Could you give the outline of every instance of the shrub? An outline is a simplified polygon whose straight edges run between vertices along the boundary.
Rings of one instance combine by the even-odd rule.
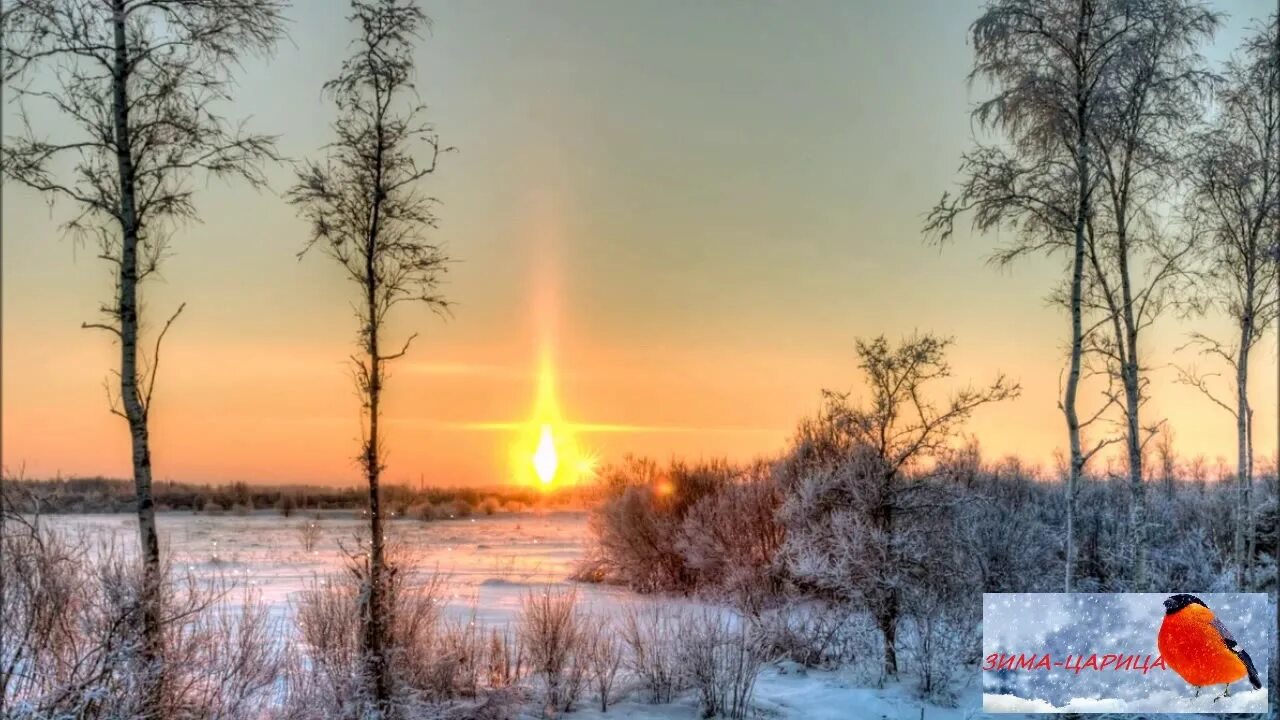
[[[362,662],[360,645],[362,577],[350,571],[316,579],[300,596],[295,610],[302,643],[302,657],[290,681],[294,689],[289,704],[289,716],[299,718],[352,717],[359,714],[365,685],[361,674]],[[387,598],[390,622],[389,643],[386,649],[398,706],[403,707],[456,697],[467,682],[458,682],[463,663],[447,651],[449,646],[440,639],[445,630],[440,615],[444,602],[444,577],[434,573],[422,574],[411,583],[411,575],[395,564],[389,564]]]
[[[322,531],[318,520],[314,519],[306,519],[298,528],[299,535],[302,547],[305,552],[309,553],[313,552],[320,537]]]
[[[718,716],[733,720],[745,720],[748,714],[756,680],[762,664],[762,658],[749,641],[744,625],[716,610],[705,610],[683,613],[680,620],[679,642],[677,652],[682,674],[697,691],[703,716],[707,718]]]
[[[522,598],[519,620],[520,636],[528,657],[530,671],[539,679],[544,700],[544,715],[550,717],[572,710],[581,692],[586,666],[581,660],[582,623],[578,612],[576,589],[559,590],[548,587],[538,591],[531,591]]]
[[[285,652],[279,629],[255,594],[231,603],[229,584],[211,584],[162,568],[161,644],[157,659],[148,660],[139,650],[144,646],[141,617],[142,575],[139,562],[111,545],[93,549],[14,515],[6,515],[0,525],[0,636],[5,640],[0,646],[0,703],[11,712],[6,717],[52,718],[215,717],[232,719],[261,717],[274,705],[274,690],[284,670]]]
[[[853,670],[869,682],[880,683],[880,663],[868,662],[880,651],[878,632],[867,614],[843,604],[830,604],[822,602],[793,602],[779,609],[763,612],[751,618],[750,627],[753,645],[763,657],[771,660],[784,659],[811,668],[829,668],[842,667]]]
[[[640,592],[685,591],[695,588],[699,576],[687,563],[679,544],[681,524],[694,505],[728,485],[736,471],[722,461],[689,465],[678,461],[663,469],[651,460],[628,457],[622,465],[608,469],[603,474],[604,496],[592,510],[589,520],[594,544],[589,555],[597,566],[586,574],[617,580]]]
[[[692,505],[681,523],[676,541],[676,546],[686,566],[696,574],[695,584],[705,591],[730,599],[742,608],[759,608],[779,597],[783,590],[783,576],[776,558],[785,538],[785,529],[776,516],[783,498],[770,464],[759,463],[736,475],[733,481],[724,483]]]
[[[585,659],[586,667],[591,684],[597,694],[601,711],[606,712],[613,699],[614,687],[618,673],[622,665],[624,646],[611,622],[603,616],[595,616],[584,622],[584,639],[581,650]]]
[[[670,703],[677,693],[687,688],[677,657],[681,627],[681,619],[678,612],[666,608],[630,604],[623,607],[620,635],[628,650],[626,663],[629,670],[636,676],[647,695],[648,701],[654,704]]]

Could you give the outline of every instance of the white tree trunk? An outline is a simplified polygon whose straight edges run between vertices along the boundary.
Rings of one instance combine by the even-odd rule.
[[[117,303],[121,349],[120,386],[121,399],[131,435],[132,459],[144,576],[143,617],[146,651],[153,660],[160,648],[160,610],[159,606],[160,556],[154,506],[147,412],[139,385],[138,356],[139,305],[137,289],[139,229],[137,219],[134,173],[128,112],[127,76],[128,58],[125,30],[125,6],[123,0],[114,0],[114,32],[113,103],[117,164],[120,186],[120,219],[122,234]]]

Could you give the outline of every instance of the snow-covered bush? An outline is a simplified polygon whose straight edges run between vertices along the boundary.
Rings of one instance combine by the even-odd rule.
[[[682,523],[696,504],[730,484],[738,471],[722,461],[689,464],[675,461],[665,468],[648,459],[628,457],[622,464],[606,469],[602,476],[602,496],[591,512],[589,522],[592,532],[593,545],[588,554],[590,567],[578,573],[581,578],[618,581],[640,592],[697,590],[700,578],[698,572],[690,567],[680,545]]]
[[[578,609],[576,590],[548,588],[527,592],[522,598],[519,620],[519,633],[528,658],[530,672],[538,680],[543,699],[542,705],[545,717],[556,717],[562,712],[571,711],[578,699],[584,684],[588,666],[583,651],[583,621]]]
[[[596,693],[601,711],[606,712],[614,697],[614,686],[624,658],[624,646],[613,623],[605,616],[597,615],[586,618],[583,625],[584,637],[580,650],[586,664],[591,686]]]
[[[677,655],[682,627],[680,613],[672,608],[626,604],[621,611],[620,634],[627,648],[626,666],[637,678],[649,702],[656,704],[670,703],[677,693],[687,688],[686,678],[682,674]]]
[[[362,662],[360,650],[362,583],[358,573],[348,572],[318,579],[298,597],[295,617],[302,645],[301,660],[291,679],[290,718],[351,717],[360,714],[366,683],[361,674]],[[387,589],[390,625],[386,650],[393,679],[396,706],[411,707],[467,695],[475,686],[477,660],[458,651],[471,648],[441,619],[445,578],[433,573],[415,575],[393,562]]]
[[[733,478],[691,505],[680,526],[675,545],[695,579],[695,584],[706,593],[714,594],[743,608],[759,608],[780,597],[784,588],[783,574],[776,558],[786,533],[776,514],[783,500],[771,463],[758,463],[733,474]]]
[[[981,647],[981,613],[976,609],[977,602],[965,604],[934,595],[924,594],[923,598],[918,596],[912,603],[901,638],[906,665],[916,677],[921,696],[941,705],[954,705],[964,684],[975,676]]]
[[[319,520],[315,518],[307,518],[298,527],[299,538],[304,552],[310,553],[314,551],[322,532]]]
[[[677,653],[681,673],[697,692],[703,717],[721,717],[730,720],[745,720],[749,713],[756,679],[763,663],[762,657],[750,641],[745,625],[715,609],[701,609],[680,614]]]
[[[852,608],[848,604],[813,601],[803,603],[796,601],[775,609],[766,611],[751,617],[749,626],[753,645],[761,656],[769,660],[787,660],[811,668],[843,668],[857,676],[860,681],[878,684],[882,681],[882,664],[876,659],[881,649],[879,633],[873,621],[866,612]]]
[[[3,509],[0,528],[0,701],[6,718],[131,718],[135,717],[258,718],[272,706],[275,689],[284,669],[285,653],[280,630],[256,595],[235,593],[228,583],[201,583],[166,566],[161,573],[161,645],[154,659],[143,654],[141,606],[142,574],[138,561],[112,545],[92,548]]]
[[[947,458],[964,425],[978,407],[1018,396],[1019,387],[999,375],[987,388],[968,386],[955,391],[943,404],[930,399],[932,384],[951,375],[944,355],[951,340],[925,334],[892,345],[883,336],[856,342],[869,397],[860,401],[829,391],[820,417],[803,425],[791,458],[779,467],[787,498],[779,512],[787,533],[781,554],[792,579],[800,586],[828,598],[867,609],[882,633],[885,675],[897,675],[897,631],[912,590],[927,587],[954,597],[959,586],[973,592],[972,580],[954,562],[963,558],[948,541],[955,536],[955,517],[966,496],[965,484],[930,479],[926,471],[927,461]]]

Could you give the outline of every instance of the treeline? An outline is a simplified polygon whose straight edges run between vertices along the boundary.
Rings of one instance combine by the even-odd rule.
[[[366,509],[368,502],[367,488],[306,485],[264,485],[239,482],[217,485],[168,482],[156,483],[152,489],[156,511],[246,514],[250,512],[271,511],[287,516],[297,513]],[[504,486],[482,487],[416,487],[405,485],[388,485],[381,488],[383,503],[393,517],[408,517],[424,520],[447,519],[535,509],[583,509],[589,491],[580,487],[531,488]],[[11,510],[22,513],[103,513],[136,512],[136,493],[132,481],[100,477],[58,478],[43,480],[6,478],[1,482],[8,486],[0,498],[13,506]]]

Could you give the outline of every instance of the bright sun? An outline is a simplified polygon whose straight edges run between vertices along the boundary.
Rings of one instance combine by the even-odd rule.
[[[511,449],[511,461],[516,483],[537,486],[547,489],[588,481],[594,474],[596,462],[593,456],[579,447],[572,425],[563,421],[557,402],[550,352],[544,350],[540,362],[536,403],[532,419],[522,426]]]
[[[555,476],[558,464],[558,459],[552,432],[551,424],[542,424],[541,432],[536,451],[533,456],[533,465],[538,478],[545,485],[550,484]]]

